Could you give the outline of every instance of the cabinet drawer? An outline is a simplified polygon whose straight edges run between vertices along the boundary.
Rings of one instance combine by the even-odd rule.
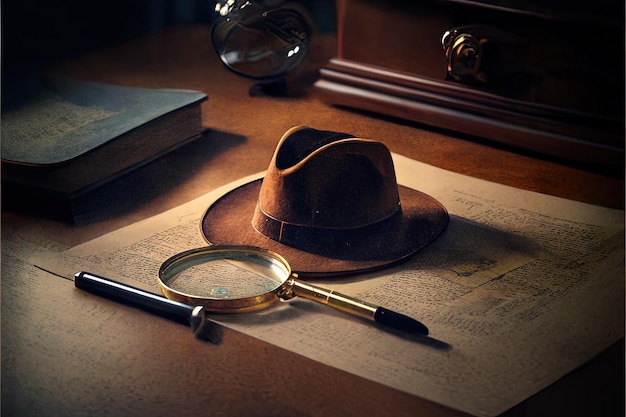
[[[338,54],[321,73],[317,86],[329,102],[398,117],[477,136],[566,159],[595,164],[621,164],[623,160],[624,112],[624,48],[623,1],[599,0],[590,5],[561,4],[568,10],[558,11],[559,2],[524,3],[516,1],[514,7],[503,1],[418,0],[414,1],[338,0]]]

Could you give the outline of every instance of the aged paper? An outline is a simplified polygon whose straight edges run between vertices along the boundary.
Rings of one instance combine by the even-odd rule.
[[[449,227],[437,241],[403,264],[380,272],[351,277],[321,280],[313,282],[414,317],[429,326],[430,338],[410,338],[307,300],[295,299],[256,313],[211,316],[222,324],[310,358],[409,393],[478,416],[494,416],[509,409],[591,359],[624,335],[624,212],[533,193],[456,174],[395,155],[394,160],[398,183],[426,192],[444,204],[452,217]],[[208,206],[228,190],[262,176],[260,172],[172,210],[65,251],[60,257],[36,260],[39,267],[69,277],[76,271],[85,270],[158,292],[156,274],[161,262],[180,251],[206,245],[200,233],[200,218]]]

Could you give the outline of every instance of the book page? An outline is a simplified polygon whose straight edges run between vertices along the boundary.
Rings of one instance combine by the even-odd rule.
[[[398,182],[426,193],[441,201],[452,217],[449,226],[440,238],[404,263],[379,272],[311,282],[414,317],[430,327],[428,338],[413,338],[310,301],[297,298],[254,313],[210,316],[217,322],[302,355],[408,393],[478,416],[497,416],[577,368],[624,335],[624,212],[516,189],[443,170],[393,154]],[[37,259],[37,266],[67,277],[82,269],[159,293],[155,278],[162,262],[178,252],[206,245],[200,231],[200,220],[207,207],[229,190],[264,175],[259,173],[217,190],[177,208],[70,249],[51,259]]]

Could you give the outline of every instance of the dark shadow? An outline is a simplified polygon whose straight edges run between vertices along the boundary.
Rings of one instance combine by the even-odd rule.
[[[448,351],[452,349],[452,345],[445,342],[432,337],[433,336],[426,336],[417,334],[413,334],[405,332],[391,328],[385,327],[383,331],[393,334],[397,337],[427,346],[431,348],[443,351]]]
[[[194,333],[194,336],[199,340],[215,345],[220,345],[223,340],[224,330],[223,326],[209,319],[204,319],[202,323]]]

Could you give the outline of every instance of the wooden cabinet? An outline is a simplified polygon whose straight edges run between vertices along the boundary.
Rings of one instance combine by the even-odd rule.
[[[624,3],[617,0],[601,0],[581,5],[553,0],[545,2],[498,0],[475,1],[471,0],[338,0],[338,54],[322,70],[316,86],[324,100],[330,103],[378,113],[470,135],[567,160],[596,165],[622,165],[624,156]]]

